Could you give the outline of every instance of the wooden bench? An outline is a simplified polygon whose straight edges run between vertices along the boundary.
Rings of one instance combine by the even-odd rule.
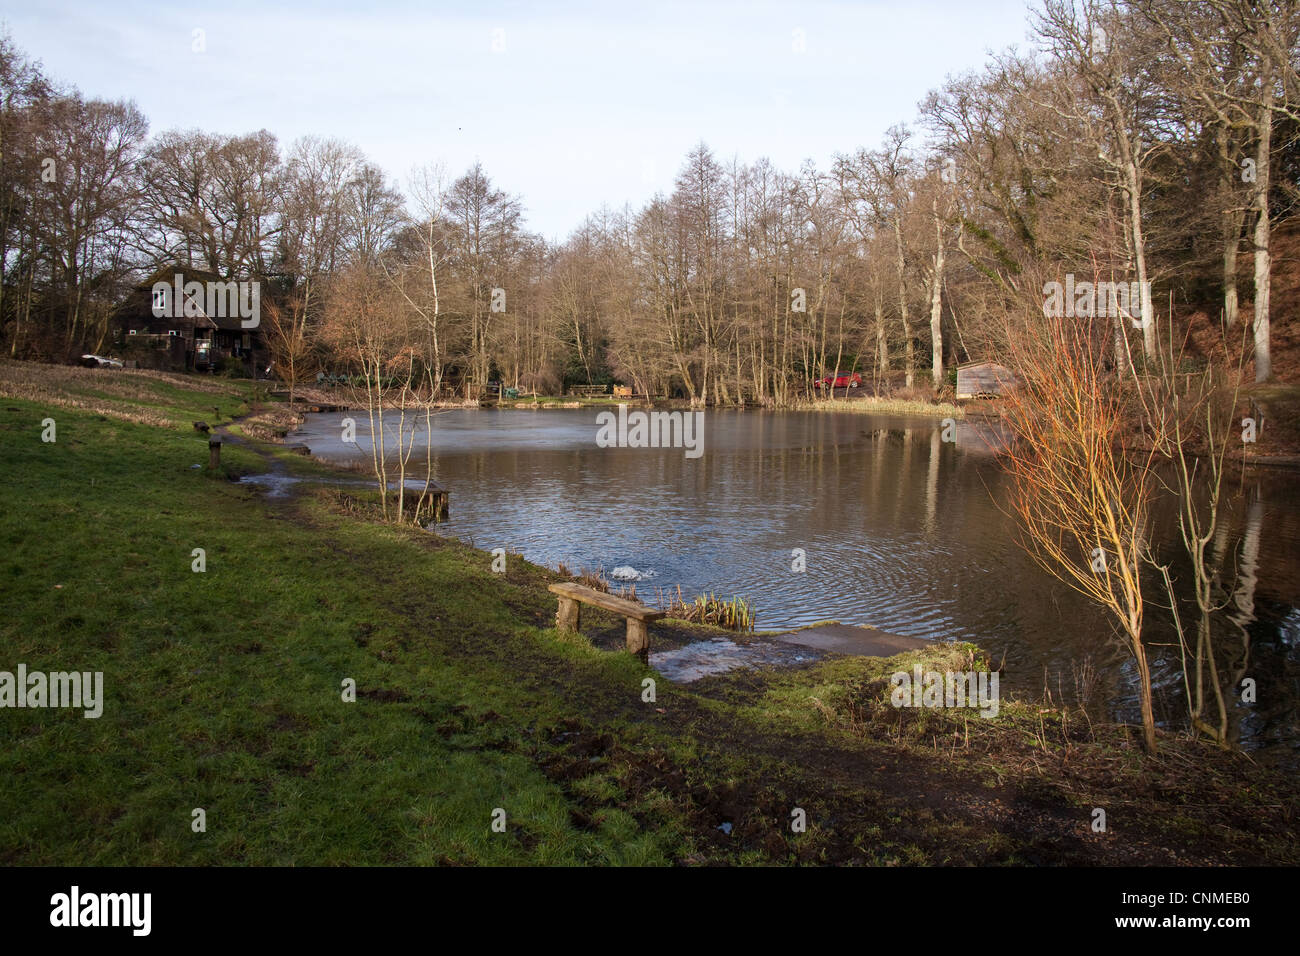
[[[626,646],[628,650],[647,662],[649,644],[648,623],[666,617],[666,612],[652,609],[638,603],[584,586],[568,582],[549,585],[549,590],[559,596],[556,626],[559,631],[576,633],[579,629],[581,604],[587,604],[623,615],[626,619]]]

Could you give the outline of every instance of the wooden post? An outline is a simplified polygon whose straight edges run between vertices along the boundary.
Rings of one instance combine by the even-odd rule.
[[[214,470],[218,468],[220,463],[220,454],[222,443],[219,439],[210,438],[209,443],[210,458],[208,468]]]
[[[560,596],[556,621],[556,628],[563,632],[578,632],[580,625],[580,605],[577,600]]]
[[[449,493],[438,485],[431,485],[429,489],[421,493],[417,506],[417,510],[426,512],[434,522],[447,520],[449,509],[448,505]]]
[[[648,662],[649,637],[646,622],[632,617],[627,617],[626,646],[628,651],[636,655],[644,662]]]

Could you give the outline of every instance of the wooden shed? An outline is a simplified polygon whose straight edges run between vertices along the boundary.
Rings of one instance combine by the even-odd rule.
[[[1008,368],[992,362],[972,362],[957,367],[956,398],[960,400],[984,397],[993,397],[1003,394],[1016,385],[1015,376]]]

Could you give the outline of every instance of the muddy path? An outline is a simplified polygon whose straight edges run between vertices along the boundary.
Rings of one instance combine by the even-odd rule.
[[[242,425],[261,414],[261,408],[253,411],[212,429],[210,433],[221,439],[223,445],[229,444],[248,450],[261,458],[265,466],[265,471],[244,473],[231,471],[232,479],[258,489],[270,501],[285,501],[292,498],[299,485],[306,485],[372,488],[376,485],[373,480],[357,477],[355,473],[333,468],[328,474],[294,475],[283,458],[270,449],[276,444],[260,438],[233,433],[230,428]],[[317,459],[309,459],[319,466],[328,469],[329,465]],[[280,444],[281,448],[290,449],[294,447]]]

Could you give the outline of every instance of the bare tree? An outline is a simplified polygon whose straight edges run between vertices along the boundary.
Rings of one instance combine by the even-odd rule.
[[[1139,310],[1145,356],[1151,361],[1157,357],[1157,331],[1150,289],[1147,225],[1143,207],[1151,165],[1165,144],[1151,129],[1160,88],[1142,71],[1158,54],[1150,36],[1131,19],[1121,15],[1117,0],[1046,0],[1035,27],[1069,78],[1081,79],[1090,95],[1086,98],[1071,96],[1068,85],[1061,87],[1058,109],[1068,110],[1125,198],[1127,240],[1141,295]],[[1094,121],[1099,108],[1100,122]]]
[[[155,264],[176,264],[227,278],[263,277],[266,273],[268,256],[277,233],[282,170],[276,138],[265,130],[243,136],[226,136],[194,130],[164,132],[151,143],[141,163],[143,211],[136,234],[137,247]]]
[[[1176,355],[1172,343],[1164,374],[1139,380],[1138,386],[1148,420],[1161,416],[1160,451],[1171,462],[1171,477],[1160,476],[1160,482],[1178,507],[1178,529],[1192,572],[1192,594],[1197,612],[1195,647],[1189,643],[1179,609],[1180,599],[1168,566],[1152,555],[1148,558],[1162,575],[1182,654],[1185,689],[1191,726],[1222,744],[1227,742],[1228,712],[1215,651],[1213,620],[1232,600],[1216,601],[1216,594],[1225,591],[1221,554],[1212,557],[1211,547],[1220,531],[1225,466],[1236,435],[1236,417],[1241,369],[1207,367],[1200,373],[1183,376],[1174,372],[1186,347],[1186,342]],[[1206,682],[1211,688],[1216,719],[1211,723]]]
[[[295,143],[286,165],[277,271],[283,282],[282,301],[287,312],[283,320],[289,330],[285,339],[296,342],[308,339],[308,328],[320,311],[322,295],[320,287],[336,271],[342,260],[355,183],[363,169],[364,158],[357,148],[337,141],[307,137]],[[285,351],[291,367],[280,371],[288,377],[291,406],[299,371],[293,363],[300,352],[296,348]]]
[[[492,359],[491,335],[494,315],[493,288],[505,290],[506,276],[512,256],[516,254],[523,239],[520,228],[522,209],[519,200],[494,187],[480,164],[476,164],[449,187],[446,197],[447,215],[455,227],[455,257],[465,295],[464,312],[468,314],[470,335],[469,350],[470,375],[466,378],[466,398],[470,397],[470,389],[487,385]]]
[[[851,158],[841,157],[839,163],[841,181],[850,191],[851,201],[863,203],[869,207],[875,220],[874,227],[892,237],[894,266],[897,289],[896,301],[903,337],[905,384],[910,389],[915,382],[915,345],[910,319],[908,277],[908,252],[905,236],[904,218],[908,203],[913,161],[906,151],[911,135],[905,126],[895,126],[888,131],[884,148],[873,153],[862,149]]]
[[[1296,51],[1300,46],[1300,8],[1291,0],[1210,0],[1196,4],[1166,0],[1135,0],[1132,6],[1157,27],[1181,68],[1177,93],[1198,103],[1221,131],[1221,153],[1224,165],[1240,167],[1243,180],[1250,184],[1254,258],[1254,353],[1256,382],[1266,381],[1272,374],[1270,341],[1271,257],[1270,243],[1272,219],[1269,200],[1273,180],[1274,126],[1283,117],[1300,123],[1300,77],[1297,73]],[[1225,211],[1225,285],[1233,290],[1229,311],[1235,312],[1235,265],[1237,237],[1232,207]],[[1254,157],[1233,157],[1235,136],[1243,136],[1254,143]]]
[[[136,163],[147,131],[147,121],[132,103],[83,100],[78,94],[60,98],[51,105],[47,124],[37,132],[33,149],[49,160],[51,173],[33,192],[33,212],[37,237],[49,252],[55,285],[59,289],[63,308],[63,336],[66,350],[91,331],[86,321],[97,314],[101,323],[107,317],[107,303],[94,301],[95,288],[110,261],[116,261],[119,275],[126,274],[121,252],[137,199]]]
[[[1105,610],[1117,626],[1137,670],[1144,743],[1148,753],[1157,749],[1150,669],[1143,638],[1144,607],[1141,568],[1147,550],[1146,532],[1156,450],[1130,457],[1121,444],[1132,413],[1123,394],[1103,372],[1101,358],[1107,347],[1105,336],[1087,323],[1025,310],[1007,330],[1012,344],[1010,363],[1019,383],[1005,400],[1002,414],[1016,440],[1001,459],[1012,483],[1010,507],[1023,529],[1022,546],[1043,569]]]
[[[0,34],[0,263],[5,274],[0,282],[0,332],[8,332],[10,357],[17,356],[22,342],[25,323],[29,320],[31,288],[38,256],[34,233],[35,221],[27,212],[27,192],[38,187],[43,173],[43,158],[33,148],[38,128],[44,124],[43,116],[54,94],[38,65],[31,62],[16,46],[8,35]],[[13,278],[14,294],[10,294],[10,274]],[[24,285],[29,293],[23,296]]]
[[[417,323],[393,319],[411,314],[398,306],[399,299],[391,283],[371,267],[359,262],[342,269],[326,294],[320,334],[357,374],[350,377],[351,387],[368,412],[371,464],[379,489],[383,520],[399,522],[419,519],[432,476],[426,471],[424,494],[409,497],[407,488],[411,459],[421,418],[428,428],[431,400],[420,394],[423,375],[419,355],[422,336]],[[426,431],[427,442],[432,443],[432,435]]]

